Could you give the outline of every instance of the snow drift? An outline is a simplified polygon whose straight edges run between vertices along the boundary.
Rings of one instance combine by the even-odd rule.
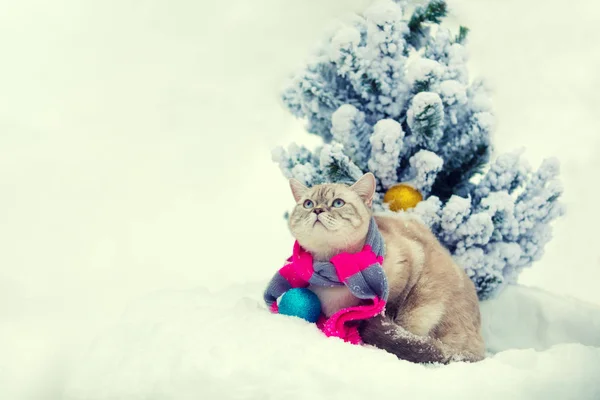
[[[466,399],[486,397],[519,399],[558,398],[597,399],[600,393],[600,337],[596,334],[600,325],[600,308],[567,298],[561,298],[539,290],[510,285],[497,299],[482,303],[484,333],[491,353],[487,359],[475,364],[457,363],[446,366],[412,364],[373,347],[349,345],[336,338],[326,338],[315,326],[297,318],[270,314],[261,300],[263,283],[233,287],[214,293],[206,289],[178,292],[162,292],[141,299],[126,312],[121,321],[99,337],[73,368],[66,391],[66,399],[258,399],[385,398],[395,397],[423,399],[435,396]]]

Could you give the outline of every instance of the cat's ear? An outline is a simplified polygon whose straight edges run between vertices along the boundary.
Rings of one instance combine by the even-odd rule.
[[[293,195],[296,202],[298,202],[302,197],[309,189],[309,188],[304,185],[299,181],[293,178],[289,179],[289,184]]]
[[[375,177],[370,171],[361,177],[358,181],[353,184],[350,188],[358,194],[368,207],[372,206],[373,197],[376,189],[376,182]]]

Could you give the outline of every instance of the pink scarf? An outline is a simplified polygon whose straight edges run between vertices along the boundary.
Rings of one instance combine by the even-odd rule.
[[[346,285],[351,292],[357,297],[364,300],[366,304],[342,309],[327,319],[323,314],[317,323],[318,328],[328,336],[338,337],[347,342],[358,344],[362,342],[358,329],[359,322],[380,314],[384,311],[388,293],[387,279],[382,267],[384,248],[383,240],[373,219],[367,237],[367,242],[361,251],[354,253],[342,253],[335,256],[328,262],[313,262],[312,255],[295,242],[292,256],[273,278],[265,292],[264,299],[273,313],[278,311],[276,299],[291,288],[305,287],[312,285],[331,287]]]

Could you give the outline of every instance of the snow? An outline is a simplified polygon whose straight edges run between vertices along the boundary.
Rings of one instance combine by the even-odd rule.
[[[402,10],[400,6],[396,3],[384,0],[376,0],[366,9],[364,14],[367,19],[372,22],[378,25],[383,25],[386,23],[392,22],[402,17]]]
[[[359,112],[357,108],[349,104],[345,104],[338,108],[332,115],[332,134],[337,141],[341,143],[346,143],[353,127],[353,120]]]
[[[365,115],[355,107],[349,104],[344,104],[337,109],[332,115],[331,122],[331,133],[334,140],[343,145],[345,151],[357,166],[362,169],[366,168],[368,153],[365,148],[368,147],[368,136],[371,132],[371,126],[365,123]]]
[[[330,58],[334,59],[341,57],[341,53],[343,50],[347,50],[359,44],[361,36],[360,32],[355,28],[350,26],[346,26],[337,31],[331,40],[331,51]]]
[[[326,338],[315,326],[297,318],[270,314],[259,296],[266,282],[233,287],[226,290],[213,292],[206,289],[159,293],[147,296],[131,307],[122,319],[96,341],[74,371],[66,391],[66,399],[75,400],[158,398],[282,399],[342,398],[347,399],[388,398],[397,392],[414,399],[445,398],[480,399],[483,392],[487,398],[535,399],[548,398],[596,399],[600,392],[600,346],[600,340],[583,324],[584,318],[595,328],[600,327],[600,309],[572,300],[566,302],[552,295],[524,287],[512,287],[496,300],[488,301],[483,305],[484,338],[499,352],[476,364],[458,363],[448,366],[425,366],[397,360],[395,356],[369,346],[355,346],[334,338]]]
[[[396,121],[392,119],[381,119],[373,126],[373,132],[369,139],[371,146],[371,155],[368,164],[369,171],[373,172],[380,180],[383,187],[389,187],[396,183],[396,171],[399,161],[399,156],[402,146],[402,140],[404,133],[400,124]]]
[[[434,79],[440,76],[443,72],[443,66],[436,61],[428,58],[415,57],[410,59],[410,61],[407,67],[407,78],[412,87],[417,82],[426,82]]]
[[[308,185],[311,181],[313,177],[316,173],[315,167],[311,164],[305,163],[307,164],[298,164],[293,167],[291,171],[291,176],[298,180],[305,185]]]
[[[363,175],[363,171],[354,164],[344,152],[342,144],[336,143],[323,145],[320,155],[319,162],[319,166],[322,171],[326,171],[333,163],[343,166],[348,176],[347,183],[351,184],[357,180]],[[334,180],[333,178],[328,180]]]
[[[559,296],[550,292],[536,288],[508,285],[497,299],[481,302],[481,309],[483,317],[482,328],[488,350],[495,352],[500,352],[512,349],[531,349],[542,351],[562,343],[577,343],[587,346],[600,347],[600,307],[596,304],[584,302],[571,296]]]
[[[425,196],[429,193],[434,182],[438,172],[442,169],[443,163],[443,159],[434,153],[426,150],[421,150],[409,159],[410,166],[409,175],[401,179],[404,181],[410,179],[410,183]]]
[[[414,96],[411,107],[407,113],[407,117],[409,121],[412,121],[416,118],[424,118],[433,114],[435,109],[435,105],[441,105],[442,101],[437,93],[429,92],[421,92]],[[429,111],[425,114],[424,113],[425,111]],[[408,123],[412,125],[412,122]]]
[[[221,391],[240,398],[263,394],[261,398],[302,396],[287,389],[282,396],[258,387],[274,388],[276,378],[308,394],[335,390],[330,398],[350,393],[423,396],[444,391],[444,398],[481,398],[489,386],[502,399],[518,383],[520,392],[509,398],[593,398],[597,393],[598,327],[592,305],[568,307],[571,300],[548,295],[527,309],[519,296],[502,300],[512,311],[491,313],[484,325],[489,346],[500,353],[480,364],[430,368],[400,362],[381,352],[324,339],[309,326],[266,314],[257,298],[263,284],[233,286],[268,278],[290,251],[291,240],[282,217],[292,198],[285,179],[269,157],[270,148],[296,141],[313,146],[318,142],[279,103],[277,94],[286,77],[303,62],[332,18],[366,7],[371,1],[274,0],[211,2],[42,1],[24,0],[0,5],[3,55],[0,108],[0,242],[0,398],[14,400],[61,399],[66,384],[70,395],[136,399],[128,393],[153,393],[145,398],[220,398]],[[570,18],[565,18],[565,7],[546,7],[546,2],[451,0],[453,22],[469,26],[470,75],[489,79],[498,126],[493,142],[500,153],[524,146],[533,166],[552,154],[560,158],[569,214],[557,222],[544,257],[521,275],[520,282],[600,304],[600,263],[596,236],[599,163],[598,62],[595,31],[600,14],[597,2],[575,0],[569,4]],[[504,323],[526,311],[536,325]],[[284,351],[267,328],[289,334]],[[115,325],[115,321],[129,302],[139,303]],[[249,345],[224,327],[246,331]],[[157,290],[180,290],[179,294],[146,295]],[[201,284],[208,286],[213,294],[189,289]],[[365,374],[363,356],[377,373]],[[311,384],[294,379],[301,371]],[[253,380],[268,373],[269,379]]]
[[[445,103],[449,105],[452,105],[456,103],[463,104],[467,102],[467,95],[465,86],[459,82],[455,80],[445,80],[440,83],[439,88],[439,92]]]
[[[271,152],[271,157],[272,161],[280,165],[280,170],[285,171],[288,166],[287,163],[288,159],[286,155],[286,152],[283,147],[280,146],[274,147]],[[286,176],[287,178],[291,178],[291,176]]]
[[[429,150],[437,150],[437,145],[443,134],[442,128],[444,116],[442,100],[438,94],[433,92],[418,92],[412,99],[410,107],[407,111],[406,116],[407,122],[413,134],[409,138],[414,141],[413,145],[417,145]]]
[[[457,228],[456,235],[461,238],[457,245],[459,248],[464,246],[466,248],[470,247],[474,244],[478,244],[483,245],[488,243],[494,228],[492,221],[489,215],[484,213],[480,213],[476,214],[473,214]]]
[[[469,214],[471,203],[469,199],[456,196],[452,196],[445,205],[441,217],[441,225],[444,231],[455,232],[464,221],[465,217]]]
[[[440,219],[439,212],[442,205],[441,201],[437,197],[433,196],[426,199],[418,204],[413,210],[412,214],[416,216],[424,223],[428,226],[432,226]]]

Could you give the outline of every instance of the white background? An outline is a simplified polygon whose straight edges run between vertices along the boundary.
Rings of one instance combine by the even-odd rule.
[[[282,216],[292,201],[285,180],[270,159],[270,148],[296,140],[314,143],[279,102],[279,91],[288,75],[299,68],[331,19],[368,5],[370,1],[267,0],[245,1],[44,1],[25,0],[0,4],[0,399],[56,398],[73,354],[119,315],[128,302],[150,291],[205,286],[216,289],[238,282],[267,280],[290,250],[291,241]],[[599,6],[592,0],[573,0],[567,4],[547,1],[451,0],[452,20],[470,27],[471,72],[490,81],[498,123],[494,141],[498,152],[526,147],[525,157],[537,166],[546,155],[560,158],[568,215],[554,225],[555,235],[543,259],[522,275],[522,282],[600,304],[600,267],[598,202],[600,166],[600,85]]]

